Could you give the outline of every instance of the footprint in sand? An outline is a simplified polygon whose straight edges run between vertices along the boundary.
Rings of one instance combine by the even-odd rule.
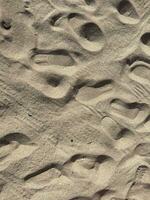
[[[136,127],[140,124],[148,117],[149,113],[148,105],[143,103],[133,102],[127,102],[126,100],[120,99],[115,99],[111,101],[110,106],[110,114],[116,118],[120,120],[122,120],[120,121],[126,124],[126,125],[129,124],[134,127]]]
[[[10,133],[0,138],[0,170],[8,166],[11,162],[19,160],[31,154],[36,147],[32,144],[30,144],[31,141],[29,137],[21,133]]]
[[[51,66],[49,65],[60,67],[58,66],[68,67],[72,66],[76,63],[75,62],[72,56],[70,55],[74,53],[75,54],[74,52],[69,52],[66,50],[61,49],[57,49],[57,50],[48,51],[44,50],[46,51],[38,50],[36,50],[35,55],[32,56],[32,58],[35,64],[42,66],[40,67],[47,66]]]
[[[97,52],[101,51],[104,45],[105,41],[105,37],[101,27],[98,21],[92,21],[91,18],[86,16],[86,15],[79,12],[70,12],[69,14],[63,13],[57,13],[51,17],[50,21],[50,25],[56,28],[53,30],[60,32],[60,30],[69,33],[71,37],[75,39],[78,44],[84,49],[90,52]]]
[[[26,22],[26,18],[23,17],[21,10],[18,9],[23,9],[23,6],[20,1],[15,2],[16,6],[15,7],[13,2],[9,0],[10,1],[2,1],[0,7],[0,53],[5,56],[12,59],[17,60],[23,59],[27,59],[29,55],[30,49],[34,48],[35,42],[34,34],[31,27],[26,25],[25,20]]]
[[[95,155],[77,154],[73,156],[64,164],[63,173],[63,174],[71,178],[72,179],[78,179],[76,178],[91,180],[95,179],[95,184],[106,185],[108,181],[112,175],[115,167],[113,158],[107,155]],[[98,179],[95,177],[99,177]]]
[[[90,21],[91,20],[82,15],[77,13],[71,13],[68,17],[68,22],[70,27],[74,33],[76,38],[81,46],[85,49],[89,51],[94,52],[100,51],[103,47],[105,42],[104,35],[98,23]]]
[[[150,86],[150,78],[149,80],[150,74],[150,64],[146,62],[138,61],[134,62],[130,67],[129,72],[129,76],[131,79],[144,85]]]
[[[134,133],[128,129],[123,127],[118,123],[111,118],[109,117],[105,117],[101,120],[101,124],[103,128],[107,135],[111,136],[114,141],[115,148],[120,149],[118,150],[123,150],[132,146],[135,142]]]
[[[19,144],[25,144],[29,142],[31,140],[28,137],[22,134],[18,133],[11,133],[9,134],[8,134],[5,136],[1,138],[0,139],[0,159],[2,159],[6,157],[7,156],[12,153],[12,151],[19,147]]]
[[[107,80],[98,81],[94,83],[93,82],[90,86],[90,80],[88,85],[88,82],[87,85],[86,85],[80,89],[76,97],[78,101],[79,101],[86,104],[92,104],[96,102],[102,101],[109,97],[111,94],[112,96],[113,88],[113,81],[109,79],[105,79]]]
[[[118,12],[118,17],[120,20],[122,22],[126,24],[135,24],[139,22],[139,17],[135,7],[133,3],[131,2],[133,1],[127,0],[122,0],[120,1],[118,2],[119,1],[115,1],[117,2],[115,6],[116,6],[116,8]]]

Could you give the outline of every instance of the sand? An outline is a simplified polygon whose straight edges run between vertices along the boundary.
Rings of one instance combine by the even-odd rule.
[[[150,200],[150,195],[150,0],[14,0],[0,0],[0,200]]]

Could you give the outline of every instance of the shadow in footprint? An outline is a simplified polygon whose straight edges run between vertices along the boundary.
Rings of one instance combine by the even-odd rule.
[[[81,26],[80,31],[80,36],[88,40],[89,41],[93,42],[95,41],[99,41],[101,38],[103,34],[102,33],[99,27],[99,26],[94,23],[90,22],[87,23]]]
[[[13,141],[15,141],[21,144],[26,144],[30,142],[30,138],[25,135],[21,133],[11,133],[9,134],[8,134],[5,136],[1,138],[0,139],[0,146],[2,146],[8,144],[9,144]]]
[[[145,45],[149,46],[150,48],[150,32],[146,32],[148,33],[143,34],[141,38],[141,42]]]
[[[127,0],[124,0],[120,1],[120,2],[117,7],[118,12],[122,15],[127,17],[136,18],[138,17],[137,13],[134,7],[131,3],[131,2]]]
[[[63,167],[63,166],[57,163],[51,163],[38,170],[32,173],[31,173],[24,177],[24,180],[28,187],[35,188],[35,189],[40,188],[42,188],[48,185],[49,185],[50,182],[55,179],[60,177],[61,175],[61,171]]]

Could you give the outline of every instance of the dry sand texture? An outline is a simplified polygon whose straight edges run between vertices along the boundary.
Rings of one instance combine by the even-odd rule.
[[[150,0],[0,0],[0,200],[150,200],[150,195]]]

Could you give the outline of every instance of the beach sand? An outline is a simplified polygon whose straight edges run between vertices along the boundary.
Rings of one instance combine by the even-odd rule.
[[[14,0],[0,0],[0,200],[149,200],[150,196],[150,0]]]

